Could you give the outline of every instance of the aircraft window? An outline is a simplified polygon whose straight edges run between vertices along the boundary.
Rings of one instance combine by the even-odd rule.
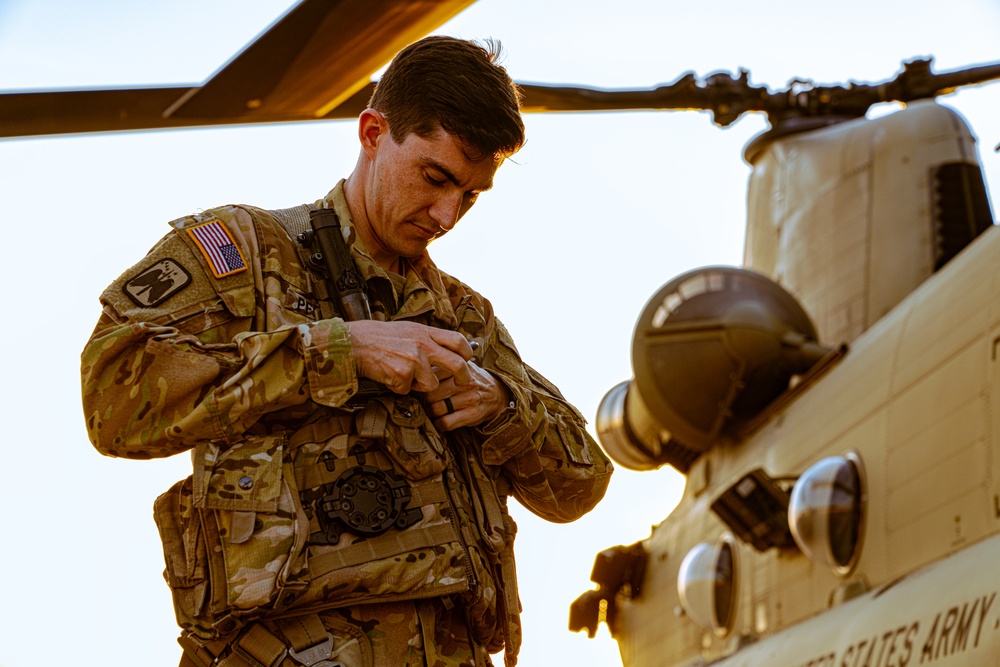
[[[728,543],[722,542],[716,566],[716,580],[714,601],[715,605],[715,621],[717,629],[728,628],[734,609],[735,590],[734,586],[735,572],[732,548]]]
[[[859,457],[853,454],[822,459],[805,471],[792,489],[789,505],[789,526],[796,543],[806,556],[815,562],[829,566],[837,574],[843,576],[852,571],[860,553],[865,503],[863,471]]]
[[[682,562],[678,576],[678,591],[680,602],[688,617],[702,627],[713,630],[722,637],[730,630],[735,615],[737,588],[737,567],[736,556],[731,541],[728,536],[715,543],[701,543],[690,550]]]

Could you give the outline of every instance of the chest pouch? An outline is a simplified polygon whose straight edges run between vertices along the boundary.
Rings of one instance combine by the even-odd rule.
[[[445,443],[416,397],[392,395],[374,397],[354,412],[348,428],[331,433],[322,422],[293,436],[295,482],[304,516],[308,520],[305,585],[295,596],[294,612],[374,602],[441,597],[465,592],[476,587],[476,576],[470,563],[467,530],[463,530],[455,503],[459,481],[454,473]]]
[[[154,504],[154,516],[162,539],[166,564],[165,577],[172,593],[178,624],[204,638],[212,639],[232,633],[244,622],[268,612],[289,588],[298,586],[307,538],[305,518],[299,504],[291,464],[285,460],[287,435],[253,436],[225,450],[211,443],[201,443],[193,453],[194,473],[160,496]]]

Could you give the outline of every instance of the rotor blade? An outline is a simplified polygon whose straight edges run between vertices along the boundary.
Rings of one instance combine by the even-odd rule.
[[[187,88],[156,88],[79,91],[60,91],[29,93],[0,93],[0,138],[23,137],[46,135],[162,129],[256,123],[356,118],[366,107],[374,86],[370,83],[320,119],[314,116],[291,113],[274,114],[266,118],[247,119],[243,116],[187,117],[178,114],[164,119],[162,111],[190,89]]]
[[[718,71],[700,81],[691,73],[686,73],[673,83],[646,90],[609,90],[592,88],[522,84],[524,110],[537,112],[635,110],[710,110],[716,123],[721,126],[729,125],[746,112],[765,112],[773,125],[795,118],[815,118],[842,119],[862,117],[873,104],[890,101],[906,102],[946,95],[961,87],[983,84],[1000,78],[1000,63],[990,63],[939,73],[931,72],[932,59],[918,59],[906,63],[894,79],[876,84],[850,83],[846,85],[823,86],[806,81],[796,82],[800,90],[791,87],[771,93],[766,87],[750,85],[748,71],[741,70],[738,76]]]
[[[116,131],[267,122],[280,122],[353,117],[363,110],[372,90],[371,75],[388,62],[401,48],[429,33],[475,0],[305,0],[294,7],[203,84],[137,88],[0,93],[0,137],[87,132]]]
[[[712,110],[716,124],[724,126],[734,122],[744,111],[761,111],[769,94],[766,88],[750,85],[747,71],[741,70],[738,76],[722,72],[712,74],[702,82],[692,73],[686,73],[672,83],[645,90],[612,90],[592,88],[522,84],[524,110],[530,112],[640,110]]]
[[[209,118],[223,116],[245,118],[247,122],[283,117],[321,118],[369,83],[371,74],[388,62],[400,49],[422,37],[469,5],[474,0],[400,0],[373,2],[369,0],[304,0],[202,86],[167,114],[195,118]]]
[[[598,111],[625,110],[698,109],[708,102],[703,90],[693,85],[688,86],[685,78],[676,83],[652,89],[636,90],[615,90],[570,86],[555,86],[523,83],[519,85],[523,94],[523,110],[528,112]],[[692,85],[694,81],[693,75],[689,75]]]

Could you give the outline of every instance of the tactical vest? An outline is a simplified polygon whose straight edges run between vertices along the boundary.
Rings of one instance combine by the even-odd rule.
[[[456,596],[463,602],[472,639],[492,652],[504,647],[512,658],[520,644],[519,608],[512,550],[516,527],[506,510],[507,483],[478,460],[476,443],[464,442],[461,431],[441,437],[417,397],[382,394],[340,409],[320,408],[297,430],[250,436],[227,449],[206,441],[194,448],[193,474],[156,499],[154,513],[164,548],[167,578],[180,627],[208,641],[233,636],[244,624],[263,617],[279,618],[360,604]]]

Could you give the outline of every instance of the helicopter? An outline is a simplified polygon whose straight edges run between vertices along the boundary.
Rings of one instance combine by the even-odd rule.
[[[558,616],[555,621],[555,631],[542,634],[544,631],[535,628],[526,639],[530,642],[532,638],[541,635],[544,639],[545,644],[560,645],[561,638],[558,633],[561,632],[569,637],[569,642],[577,642],[582,644],[586,647],[584,650],[587,657],[593,659],[591,656],[596,655],[597,649],[595,645],[600,643],[603,639],[596,642],[589,642],[580,636],[573,635],[565,631],[565,621],[563,611],[568,604],[568,601],[580,591],[574,588],[570,592],[568,597],[566,603],[561,603],[556,613],[550,615]],[[595,539],[600,541],[593,548],[589,549],[578,549],[574,558],[580,561],[583,567],[589,566],[593,554],[604,545],[616,542],[609,542],[608,534],[613,532],[613,528],[603,525],[596,526],[592,525],[584,529],[586,532],[599,533]],[[526,522],[522,524],[522,531],[525,536],[522,540],[519,548],[525,555],[520,563],[522,576],[526,576],[530,573],[532,565],[532,552],[528,549],[531,549],[533,540],[537,542],[541,541],[530,535],[531,525]],[[158,138],[156,134],[138,136],[129,134],[103,139],[109,135],[103,134],[101,137],[104,145],[110,144],[113,151],[115,144],[124,144],[129,140],[140,146],[139,151],[145,151],[154,138]],[[888,61],[889,67],[884,70],[890,73],[892,65],[899,61],[896,59],[901,55],[909,53],[919,53],[919,50],[914,50],[909,47],[906,47],[902,50],[879,56],[870,56],[871,60],[879,59],[879,66],[883,68]],[[658,277],[654,278],[655,283],[650,283],[650,287],[640,287],[635,294],[624,294],[618,299],[628,302],[633,298],[644,299],[651,292],[653,287],[661,282],[665,278],[670,275],[670,269],[666,269],[666,273],[660,273]],[[666,216],[658,216],[655,210],[647,212],[641,212],[640,215],[647,216],[650,222],[660,226],[664,229],[663,237],[670,239],[675,233],[666,227],[673,224],[672,220]],[[658,81],[664,79],[648,77],[660,77],[665,72],[671,76],[677,71],[681,71],[677,68],[691,66],[678,57],[674,57],[683,61],[679,65],[671,63],[668,68],[661,64],[655,74],[643,74],[641,81]],[[679,114],[676,115],[672,114],[666,114],[657,117],[657,122],[663,125],[668,125],[680,123],[683,127],[686,119],[679,116],[695,117],[693,118],[700,123],[703,119],[696,117],[700,114],[695,113]],[[173,206],[183,206],[205,205],[208,203],[217,203],[216,199],[208,199],[203,193],[192,198],[193,202],[176,204],[179,199],[185,193],[181,193],[178,187],[178,191],[170,194],[170,198],[175,202]],[[717,191],[727,190],[733,192],[741,191],[744,182],[729,183],[722,183],[720,178],[717,173],[712,175],[707,175],[703,177],[706,180],[711,179]],[[567,115],[550,115],[544,118],[544,123],[548,125],[559,125],[568,126],[575,123],[580,123],[581,116],[571,117]],[[162,586],[155,575],[156,568],[159,564],[156,559],[160,558],[159,554],[154,554],[154,558],[150,566],[137,566],[134,568],[148,574],[153,572],[153,576],[148,578],[153,580],[150,585],[153,590],[150,596],[159,590],[158,587]],[[214,135],[210,132],[205,132],[201,133],[201,138],[199,142],[189,141],[186,138],[191,135],[180,132],[172,136],[178,144],[187,142],[193,150],[199,146],[196,145],[203,143],[207,144],[210,143],[210,138]],[[467,35],[472,34],[476,35],[491,34],[490,31],[502,37],[507,42],[506,32],[501,28],[493,27],[497,25],[495,21],[488,24],[488,28],[478,28],[474,31],[467,28],[464,33]],[[52,167],[55,173],[50,177],[54,182],[62,182],[69,183],[73,173],[69,171],[59,171],[61,165],[53,163]],[[604,85],[619,85],[620,80],[627,77],[622,69],[622,65],[618,65],[619,69],[606,76],[605,80],[601,82]],[[93,306],[93,296],[96,292],[103,284],[92,287],[88,289],[80,289],[81,294],[80,299],[84,305],[88,307]],[[153,228],[152,234],[158,236],[160,232],[159,228],[156,228],[154,223],[160,222],[169,218],[165,214],[155,213],[149,213],[145,222]],[[121,250],[116,251],[108,250],[107,253],[122,257],[134,255],[134,252],[142,252],[153,239],[146,241],[141,239],[135,242],[139,246],[138,250],[131,251],[127,254]],[[637,476],[643,477],[648,476],[652,479],[662,479],[666,477],[672,479],[676,476],[673,470],[661,470],[656,473],[647,472]],[[633,305],[628,308],[623,308],[623,315],[620,316],[622,320],[627,319],[630,321],[623,326],[629,326],[641,303],[641,299],[637,304]],[[528,147],[528,150],[537,150],[543,147],[545,139],[539,130],[532,133],[532,145]],[[741,164],[737,154],[726,153],[724,156],[717,158],[720,167],[737,163]],[[141,502],[135,503],[140,506],[137,511],[139,515],[130,525],[139,526],[148,519],[145,504]],[[713,240],[711,253],[718,257],[721,253],[724,258],[726,253],[721,251],[719,247],[728,242],[726,239],[721,238],[718,240]],[[120,234],[131,233],[140,225],[130,224],[124,225],[119,224],[116,233],[116,239]],[[71,140],[64,140],[67,143],[74,141],[82,146],[90,144],[96,145],[98,138],[82,138]],[[540,603],[535,600],[530,600],[526,598],[525,602],[526,612],[531,613],[535,610],[540,608]],[[609,377],[605,380],[605,384],[601,385],[601,390],[609,386],[612,380],[616,378],[624,377],[624,375],[619,372],[606,373]],[[578,399],[580,389],[574,389],[575,394],[574,399],[581,407],[585,407],[589,402],[588,398],[584,395]],[[759,68],[763,66],[748,55],[745,62],[753,69],[754,73],[759,73]],[[649,510],[652,513],[660,512],[654,516],[658,519],[666,514],[668,505],[665,503],[661,505],[659,510],[654,507]],[[129,476],[134,476],[138,477],[146,469],[144,465],[129,468]],[[512,57],[517,57],[521,50],[514,41],[510,41],[508,44]],[[215,181],[213,191],[209,193],[210,198],[218,196],[219,185],[217,177],[213,176],[205,177],[205,179],[211,178]],[[119,202],[127,193],[123,192],[117,192],[112,195],[105,195],[105,201],[112,199]],[[727,132],[730,138],[735,134],[739,134],[744,128],[737,124],[737,127],[730,126]],[[854,74],[858,71],[854,69],[842,68],[836,71],[836,77],[845,74]],[[121,472],[119,471],[117,476],[107,481],[107,486],[115,485],[119,485],[121,481]],[[147,482],[147,488],[160,488],[166,482],[162,481]],[[569,76],[565,79],[571,80],[590,81],[592,77],[586,76]],[[28,142],[13,142],[7,145],[12,149],[17,149],[27,145]],[[120,125],[113,125],[100,131],[104,133],[115,132],[119,129],[122,129]],[[727,65],[733,63],[737,56],[730,53],[723,58]],[[86,311],[80,316],[81,320],[86,320],[85,325],[92,318],[89,310],[83,309]],[[617,308],[617,304],[612,304],[611,311],[608,315],[608,320],[614,320],[617,316],[614,308]],[[48,140],[37,142],[37,146],[41,148],[54,145],[54,142],[48,142]],[[651,235],[643,238],[651,239],[648,244],[657,243],[660,236]],[[522,661],[529,661],[533,655],[530,650],[522,655]],[[11,117],[4,112],[0,114],[0,124]],[[52,111],[66,113],[66,108],[58,105]],[[596,662],[589,662],[585,660],[582,664],[608,664],[606,661],[600,660]],[[619,352],[627,349],[627,345],[623,344],[619,344],[615,349]],[[805,66],[797,65],[803,72],[810,73],[810,66]],[[125,153],[120,159],[138,159],[133,157],[131,153]],[[572,387],[576,380],[560,381],[560,386],[563,386],[563,382],[568,382],[567,386]],[[506,195],[509,187],[506,183],[499,193]],[[739,237],[738,227],[734,227],[731,237]],[[564,39],[568,41],[572,38],[572,34],[567,34],[560,37],[560,41]],[[790,54],[787,58],[790,62],[796,60],[799,56]],[[590,130],[595,131],[607,132],[606,125],[597,125],[601,130]],[[543,119],[535,120],[540,117],[534,116],[530,122],[541,123]],[[594,122],[603,122],[601,117],[591,116]],[[39,113],[36,118],[43,119],[48,117],[45,113]],[[586,573],[578,577],[578,580],[582,582],[586,581]],[[528,338],[522,334],[518,336],[519,344],[522,344],[522,339]],[[595,410],[586,409],[584,414],[593,415]],[[178,92],[178,97],[183,93],[188,91],[189,87],[185,86],[182,91]],[[618,541],[624,541],[622,537],[614,536],[609,538]],[[704,143],[699,148],[699,152],[703,152],[707,151]],[[177,475],[171,472],[168,478],[172,481]],[[543,551],[553,547],[544,545],[539,549]],[[531,165],[530,158],[526,152],[524,158],[528,160],[527,164]],[[63,125],[63,129],[55,128],[56,132],[63,132],[67,131]],[[480,285],[482,278],[476,278],[474,284]],[[577,526],[569,526],[565,529],[572,530],[577,530]],[[120,190],[129,189],[128,185],[119,186]],[[672,197],[671,205],[676,206],[676,198]],[[506,306],[502,312],[510,312],[510,306]],[[145,579],[140,579],[136,585],[137,589]],[[489,289],[486,293],[494,294],[496,289]],[[284,204],[288,200],[277,200],[277,203]],[[153,621],[148,621],[143,624],[144,626],[153,624]],[[105,180],[114,178],[110,172]],[[121,119],[121,114],[114,114],[116,119]],[[567,560],[567,571],[573,563],[571,563]],[[475,233],[471,226],[468,231],[470,234]],[[142,626],[136,630],[137,634],[143,630]],[[475,5],[486,5],[489,3],[480,2]],[[629,471],[621,470],[619,474],[622,475]],[[181,208],[180,212],[186,212],[188,208]],[[172,623],[171,619],[165,619],[165,623]],[[162,114],[162,108],[157,110],[157,114]],[[715,235],[721,237],[725,235],[717,232]],[[111,539],[111,532],[109,530],[107,539]],[[756,120],[756,116],[751,116],[750,121]],[[772,73],[772,81],[778,79]],[[705,68],[700,71],[711,71],[709,68]],[[737,219],[738,214],[732,218],[738,223]],[[745,120],[740,122],[744,125],[749,121]],[[197,122],[189,126],[200,126]],[[557,373],[555,377],[566,377]],[[556,577],[549,574],[548,578],[553,579]],[[14,192],[12,187],[11,195],[19,194]],[[725,133],[715,131],[717,134],[724,135]],[[689,158],[685,158],[684,162],[689,163]],[[462,11],[472,11],[475,7]],[[324,136],[321,141],[329,141]],[[111,181],[118,185],[121,181]],[[521,327],[522,331],[526,327],[522,323]],[[636,538],[642,535],[641,533],[636,533]],[[549,217],[555,218],[555,214],[550,214]],[[75,409],[75,406],[70,406],[69,410]],[[668,145],[667,149],[676,150]],[[775,27],[773,23],[769,23],[770,27]],[[149,169],[149,165],[147,163],[144,168]],[[464,271],[458,275],[467,275]],[[827,72],[826,77],[833,76]],[[677,188],[678,186],[674,184],[671,188]],[[77,215],[81,213],[78,206]],[[956,64],[953,59],[951,66]],[[608,356],[613,356],[609,350]],[[516,71],[512,66],[511,72]],[[572,650],[572,646],[570,649],[559,649],[562,650]],[[138,125],[132,129],[139,129]],[[613,507],[613,504],[609,503],[609,507]],[[485,211],[485,202],[484,208],[479,211]],[[507,317],[514,318],[513,314]],[[632,75],[634,80],[637,75]],[[588,243],[593,243],[592,238]],[[736,60],[735,62],[743,62],[740,60]],[[176,100],[177,98],[173,98],[171,102]],[[128,113],[124,117],[129,118]],[[19,136],[27,136],[25,133]],[[532,356],[536,357],[539,355],[533,354]],[[168,636],[168,644],[171,643]],[[609,640],[613,646],[615,643]],[[283,121],[276,121],[279,123],[285,122]],[[189,127],[186,125],[178,127]],[[621,479],[632,479],[623,477]],[[181,117],[179,114],[174,117]],[[14,154],[21,154],[19,151]],[[544,75],[540,79],[545,79]],[[960,103],[958,108],[962,108]],[[310,116],[310,118],[315,118],[315,116]],[[7,198],[9,203],[11,198]],[[737,241],[733,241],[734,246]],[[598,364],[602,361],[598,359]],[[597,394],[598,399],[601,394]],[[67,437],[67,442],[71,441]],[[653,631],[658,631],[655,627]],[[579,660],[576,664],[581,664]],[[18,664],[15,660],[13,664]],[[973,127],[979,127],[977,124]],[[663,272],[664,268],[659,270]],[[652,502],[646,501],[652,505]],[[972,60],[968,62],[976,62]],[[556,77],[548,77],[551,79]],[[536,162],[539,158],[535,158]],[[594,289],[590,287],[586,289]],[[624,340],[624,336],[620,337]],[[614,500],[610,498],[606,500]],[[563,204],[564,207],[568,205]],[[527,662],[524,664],[531,664]]]
[[[767,112],[772,127],[746,144],[744,159],[751,165],[744,267],[709,266],[683,273],[655,292],[638,318],[632,342],[633,378],[612,388],[599,407],[597,428],[601,444],[614,461],[636,471],[670,465],[687,477],[682,501],[644,540],[602,551],[595,560],[591,580],[599,585],[571,605],[570,629],[592,635],[602,620],[617,640],[625,666],[764,665],[835,667],[924,664],[983,665],[1000,662],[1000,574],[1000,501],[997,403],[1000,399],[1000,245],[973,134],[958,114],[933,100],[943,91],[1000,78],[1000,63],[935,75],[926,59],[910,61],[891,82],[828,87],[799,84],[774,92],[750,85],[746,76],[683,77],[659,94],[722,109],[722,126],[751,109]],[[901,101],[906,107],[882,118],[864,118],[867,107],[886,98]]]

